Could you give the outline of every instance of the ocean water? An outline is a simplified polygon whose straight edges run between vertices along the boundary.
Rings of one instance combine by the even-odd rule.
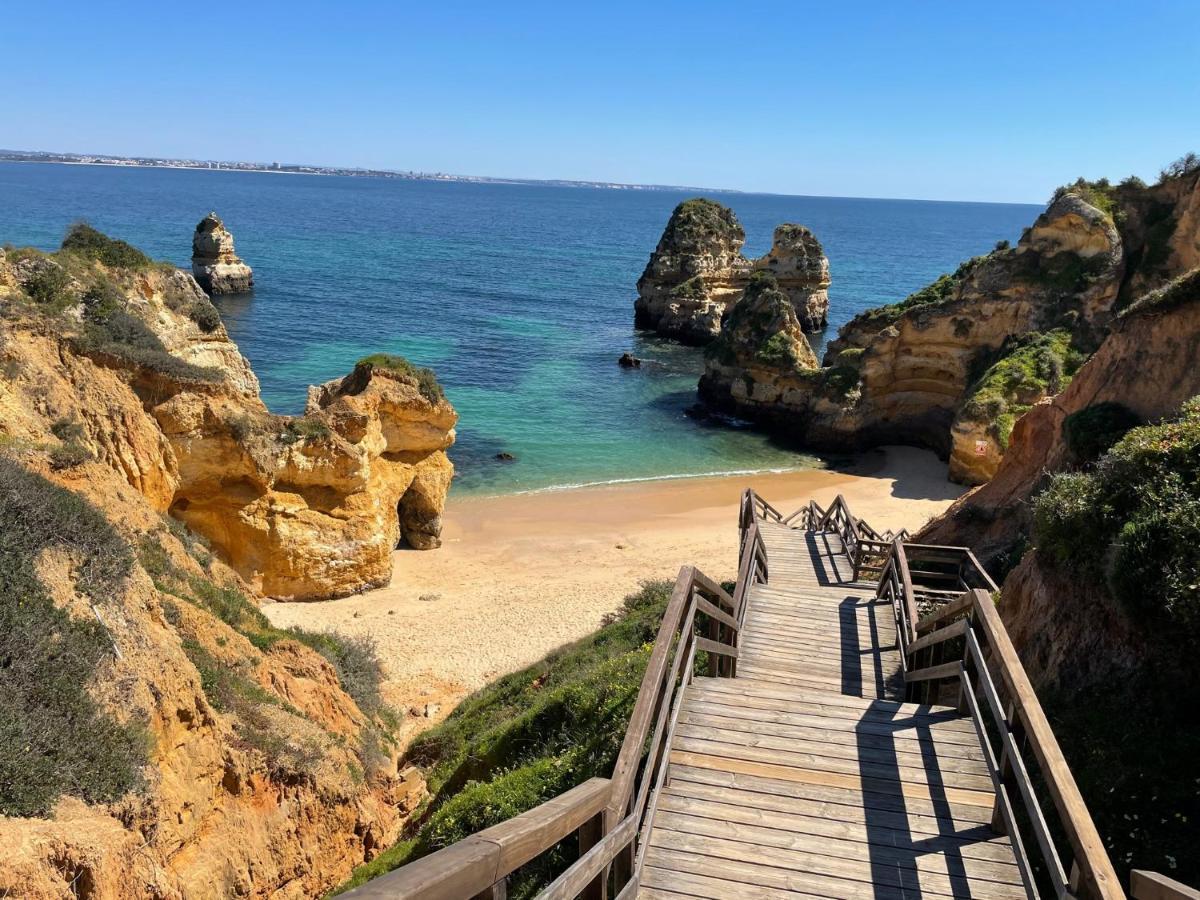
[[[238,254],[255,268],[255,294],[216,300],[230,334],[253,365],[270,409],[283,414],[302,411],[307,386],[342,376],[363,356],[375,352],[397,353],[435,369],[460,415],[454,493],[497,494],[621,480],[794,468],[820,464],[815,458],[750,430],[699,423],[685,416],[703,367],[702,352],[634,332],[632,321],[636,282],[675,204],[693,194],[521,185],[429,182],[232,172],[0,163],[0,242],[56,249],[69,223],[81,219],[162,259],[188,265],[193,225],[212,208],[234,233]],[[826,248],[832,271],[829,335],[861,309],[896,301],[1002,239],[1015,240],[1040,210],[1035,206],[786,196],[705,192],[733,208],[747,231],[746,255],[766,253],[775,224],[794,221],[812,227]],[[615,360],[628,349],[646,361],[640,371],[621,370]],[[496,461],[499,452],[514,454],[514,462]]]

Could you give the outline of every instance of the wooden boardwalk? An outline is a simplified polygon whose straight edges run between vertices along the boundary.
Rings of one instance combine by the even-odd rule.
[[[974,723],[953,708],[899,702],[904,684],[891,604],[875,600],[876,583],[855,582],[837,535],[763,522],[760,527],[769,565],[769,581],[750,587],[735,678],[697,678],[686,688],[669,754],[669,770],[652,819],[639,896],[658,898],[897,897],[1022,897],[1026,894],[1010,840],[991,831],[994,789]]]

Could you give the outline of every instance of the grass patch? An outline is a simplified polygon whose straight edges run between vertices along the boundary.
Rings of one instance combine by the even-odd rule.
[[[867,310],[857,315],[847,327],[869,327],[879,330],[891,325],[907,312],[917,309],[942,305],[955,297],[962,281],[963,267],[954,274],[942,274],[936,281],[913,293],[901,302]]]
[[[285,444],[290,445],[298,442],[314,440],[323,440],[329,437],[331,433],[329,426],[322,419],[307,417],[302,417],[287,421],[279,435],[280,440]]]
[[[365,367],[385,373],[392,377],[415,386],[424,398],[434,405],[445,400],[445,393],[434,372],[428,368],[416,366],[403,357],[389,354],[375,354],[358,360],[356,367]]]
[[[10,459],[0,457],[0,815],[45,816],[61,795],[68,794],[93,803],[110,801],[141,785],[140,770],[147,760],[147,742],[142,727],[117,723],[94,702],[87,690],[98,667],[113,652],[109,632],[92,618],[76,619],[57,607],[35,571],[40,552],[55,547],[74,554],[76,589],[98,605],[118,591],[132,564],[130,549],[100,512],[79,496],[28,471]]]
[[[1085,360],[1085,355],[1074,347],[1072,333],[1065,328],[1045,333],[1032,333],[1011,341],[999,360],[987,367],[969,389],[961,414],[976,421],[989,421],[989,434],[1006,450],[1015,421],[1041,399],[1061,391]]]
[[[1106,177],[1092,182],[1080,177],[1073,183],[1057,187],[1049,202],[1054,203],[1069,194],[1073,194],[1100,211],[1111,220],[1118,217],[1120,212],[1117,201],[1115,188]]]
[[[1200,267],[1174,280],[1161,288],[1145,294],[1120,313],[1122,319],[1145,313],[1169,311],[1200,300]]]
[[[426,768],[431,800],[424,817],[400,842],[360,869],[338,891],[343,891],[535,806],[593,776],[608,776],[617,756],[650,651],[673,585],[666,581],[647,583],[640,592],[626,599],[623,611],[590,637],[553,653],[533,666],[500,679],[464,701],[444,723],[420,736],[410,749],[409,760]],[[574,849],[558,849],[523,868],[508,887],[512,898],[530,896],[572,860]]]

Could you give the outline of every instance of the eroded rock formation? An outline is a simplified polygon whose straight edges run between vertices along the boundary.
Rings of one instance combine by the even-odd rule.
[[[768,271],[776,276],[779,288],[787,295],[805,332],[824,329],[828,307],[829,265],[819,241],[807,227],[787,223],[776,228],[771,252],[751,262],[741,254],[746,234],[731,209],[713,201],[697,197],[677,205],[638,283],[638,298],[635,303],[635,325],[692,344],[708,344],[720,333],[723,321],[742,296],[754,271]]]
[[[236,294],[249,292],[253,287],[253,273],[251,268],[235,254],[233,237],[215,212],[210,212],[197,224],[193,237],[192,272],[199,285],[210,294]]]
[[[453,470],[444,450],[453,443],[456,415],[430,373],[398,360],[360,366],[347,378],[313,390],[305,417],[272,416],[259,398],[257,381],[197,283],[185,273],[153,266],[118,271],[65,253],[50,257],[33,254],[2,266],[0,292],[8,317],[10,364],[39,378],[13,381],[3,398],[5,434],[40,441],[37,432],[55,419],[78,423],[80,447],[117,471],[157,509],[190,525],[258,592],[283,599],[317,599],[340,596],[389,581],[392,552],[402,538],[419,550],[437,546],[442,509]],[[54,314],[28,295],[46,282],[59,283]]]
[[[890,441],[928,446],[949,458],[952,479],[978,484],[993,476],[1006,450],[1014,421],[1037,402],[1062,390],[1080,363],[1101,343],[1116,312],[1146,288],[1161,285],[1197,255],[1200,173],[1194,172],[1153,187],[1079,183],[1061,191],[1013,248],[1003,243],[899,303],[862,313],[846,325],[826,350],[822,379],[808,373],[773,400],[739,405],[740,411],[819,449],[857,449]],[[717,403],[725,395],[711,391],[714,364],[710,362],[700,394]],[[725,365],[721,380],[757,379],[757,372],[739,370]]]

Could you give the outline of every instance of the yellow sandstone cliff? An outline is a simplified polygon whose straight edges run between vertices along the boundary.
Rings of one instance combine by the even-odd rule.
[[[429,373],[385,356],[362,364],[347,378],[313,389],[304,418],[274,417],[262,406],[255,377],[192,276],[148,260],[132,247],[78,227],[58,254],[0,250],[0,466],[5,640],[4,742],[0,755],[0,799],[13,815],[0,817],[0,896],[117,898],[308,897],[321,894],[393,842],[424,790],[416,770],[398,771],[397,723],[380,694],[382,670],[368,643],[272,628],[248,597],[249,588],[296,598],[330,597],[388,580],[390,551],[403,534],[418,547],[436,546],[440,512],[453,470],[444,452],[454,438],[455,414]],[[54,757],[103,740],[95,729],[38,750],[36,716],[44,712],[69,731],[82,705],[94,704],[105,727],[129,736],[119,749],[74,769]],[[54,685],[57,646],[67,647],[75,632],[100,642],[87,683]],[[34,613],[52,625],[29,634],[45,647],[18,639]],[[44,710],[30,701],[54,687]],[[36,670],[51,677],[23,683]]]

